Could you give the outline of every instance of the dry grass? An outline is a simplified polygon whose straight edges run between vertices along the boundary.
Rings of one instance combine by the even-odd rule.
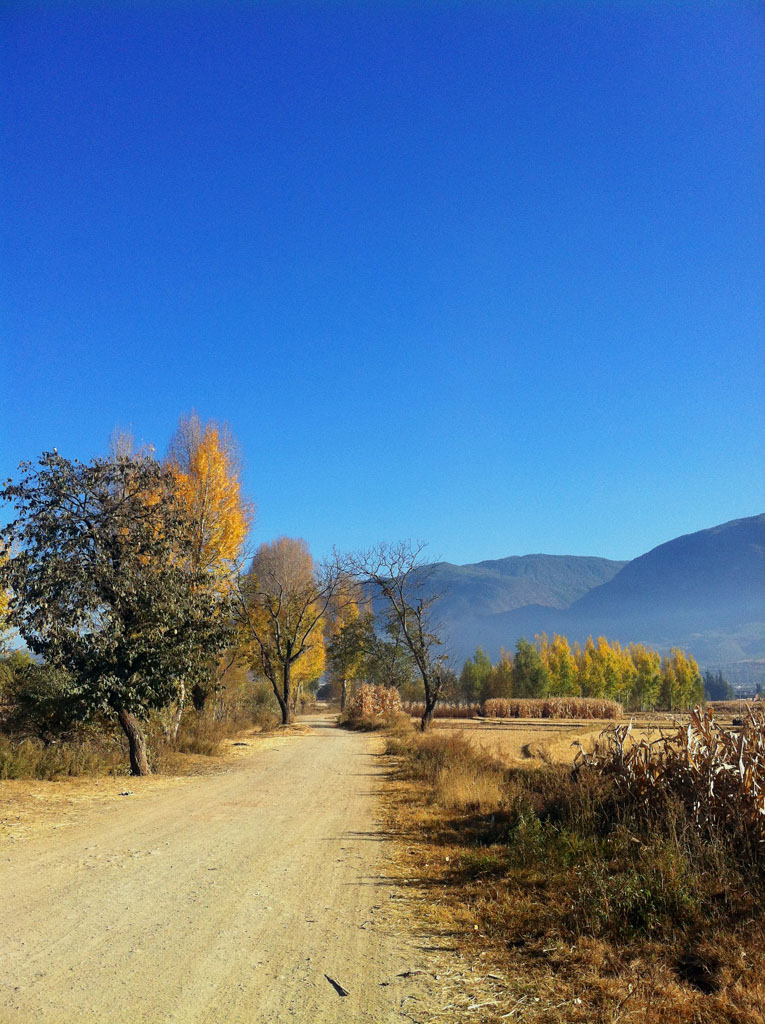
[[[112,720],[100,720],[72,730],[73,735],[46,743],[36,738],[21,738],[0,733],[0,781],[26,779],[52,780],[66,777],[120,775],[129,775],[129,762],[127,740]],[[173,775],[193,771],[195,762],[189,755],[215,758],[220,754],[226,740],[252,730],[267,732],[275,726],[279,718],[267,707],[253,710],[227,709],[221,714],[207,712],[200,714],[190,709],[185,713],[176,739],[168,737],[159,716],[154,715],[143,725],[152,772]]]
[[[439,702],[433,712],[433,719],[473,719],[481,717],[484,707],[479,703],[451,703]],[[404,710],[414,718],[422,718],[425,713],[426,707],[424,702],[410,702],[404,702]]]
[[[501,805],[503,797],[501,778],[496,774],[478,770],[468,765],[459,765],[452,767],[445,767],[440,770],[435,782],[435,798],[440,806],[448,810],[454,810],[479,812],[495,808]]]
[[[707,704],[708,708],[714,712],[715,716],[719,719],[732,716],[738,717],[745,715],[748,709],[754,709],[765,707],[765,702],[758,698],[741,698],[727,701],[712,701]]]
[[[598,698],[568,696],[564,697],[532,698],[491,698],[482,703],[457,703],[439,702],[433,713],[434,719],[451,719],[470,720],[483,717],[492,718],[567,719],[619,719],[623,713],[622,705],[615,701]],[[425,712],[425,704],[421,702],[405,702],[403,707],[412,717],[421,718]]]
[[[476,750],[490,755],[509,765],[524,764],[528,766],[540,763],[572,765],[578,750],[592,751],[602,731],[614,725],[610,720],[588,720],[514,719],[501,721],[481,719],[472,721],[443,719],[432,723],[431,730],[460,733]],[[675,728],[678,718],[666,713],[650,713],[622,720],[624,724],[632,724],[631,737],[635,741],[656,739],[662,731]],[[679,720],[686,721],[688,716],[681,716]]]
[[[572,764],[580,743],[587,749],[593,745],[607,722],[560,722],[548,720],[515,720],[506,722],[450,720],[440,720],[431,725],[431,732],[460,734],[476,751],[493,757],[509,765],[535,762]]]
[[[615,785],[595,773],[575,780],[570,770],[557,765],[504,766],[472,746],[471,729],[440,729],[419,740],[414,731],[389,743],[400,769],[389,824],[401,839],[399,869],[420,896],[425,922],[433,934],[433,944],[452,943],[470,966],[464,977],[464,996],[452,993],[442,1019],[479,1021],[522,1020],[535,1024],[646,1022],[661,1024],[761,1024],[765,1019],[765,925],[762,906],[764,880],[741,862],[725,843],[700,839],[682,805],[672,804],[661,822],[643,821],[622,811]],[[442,785],[450,760],[456,761],[456,777],[467,777],[466,795],[482,773],[493,779],[479,804],[453,800],[451,787]],[[490,795],[496,778],[502,779],[499,791]],[[473,778],[467,766],[474,759]]]
[[[72,741],[44,744],[38,739],[26,739],[17,741],[0,734],[0,781],[27,778],[44,779],[89,775],[93,776],[126,774],[127,768],[127,755],[118,737],[112,734],[102,735],[91,734]]]

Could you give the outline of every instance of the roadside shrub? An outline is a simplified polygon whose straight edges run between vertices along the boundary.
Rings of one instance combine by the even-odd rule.
[[[215,756],[220,753],[221,742],[229,736],[239,734],[246,727],[243,722],[229,718],[222,720],[218,720],[210,715],[194,713],[184,716],[174,747],[177,752]]]
[[[247,693],[247,699],[241,705],[242,710],[248,714],[251,720],[251,724],[262,731],[272,731],[281,721],[281,713],[270,682],[259,680],[249,686]]]
[[[570,1021],[614,1021],[635,987],[634,1005],[641,1019],[677,1024],[681,1021],[731,1021],[742,1024],[761,1020],[765,880],[759,864],[752,864],[751,844],[730,838],[738,815],[752,819],[754,803],[735,795],[741,788],[761,791],[762,721],[724,738],[696,711],[690,725],[672,736],[663,761],[679,761],[679,785],[664,789],[657,801],[643,798],[642,782],[634,790],[626,784],[624,762],[632,745],[619,731],[621,749],[604,744],[588,761],[582,753],[576,770],[559,765],[503,768],[470,744],[464,731],[446,730],[389,737],[387,751],[400,758],[402,773],[416,783],[402,805],[401,819],[415,848],[410,871],[427,879],[439,908],[450,907],[453,934],[474,934],[482,952],[488,943],[509,976],[545,965],[546,991],[581,1008]],[[728,808],[714,813],[724,824],[709,828],[701,794],[729,772],[741,781],[721,779],[720,799]],[[650,984],[643,991],[634,980],[650,965]],[[651,749],[652,764],[667,744],[662,741]]]

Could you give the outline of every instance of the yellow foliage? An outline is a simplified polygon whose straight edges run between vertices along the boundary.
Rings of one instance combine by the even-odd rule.
[[[238,456],[235,442],[228,429],[213,422],[202,424],[195,412],[181,419],[178,430],[171,442],[166,463],[175,476],[179,496],[191,515],[194,528],[193,556],[197,566],[213,571],[224,571],[239,555],[253,520],[253,506],[242,494]]]
[[[4,640],[10,630],[8,624],[7,619],[9,608],[9,593],[2,587],[0,587],[0,654],[5,648]],[[8,556],[6,552],[0,549],[0,563],[6,561]]]
[[[545,633],[537,639],[541,659],[550,676],[553,690],[557,695],[575,695],[580,693],[580,687],[577,678],[577,662],[566,637],[555,633],[551,642]]]
[[[298,702],[301,686],[318,678],[325,665],[324,616],[327,602],[325,593],[317,577],[312,557],[305,540],[283,537],[260,546],[254,558],[246,583],[246,618],[243,624],[243,634],[256,671],[263,673],[281,694],[279,700],[289,701],[293,707]],[[287,692],[287,677],[291,690]]]
[[[312,633],[312,642],[294,664],[292,670],[292,681],[298,685],[308,684],[319,678],[324,670],[326,657],[325,652],[325,645],[323,641],[323,632],[320,621],[314,633]]]

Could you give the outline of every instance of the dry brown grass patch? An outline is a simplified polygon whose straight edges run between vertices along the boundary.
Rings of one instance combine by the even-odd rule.
[[[503,779],[499,773],[480,766],[472,766],[468,764],[458,764],[454,766],[444,766],[439,771],[434,784],[434,799],[439,805],[448,810],[477,811],[494,810],[501,806],[504,797],[503,788]]]
[[[437,729],[430,736],[399,738],[389,748],[398,755],[399,773],[389,811],[389,829],[398,835],[399,871],[419,897],[425,927],[432,933],[432,944],[453,946],[465,968],[461,978],[465,996],[445,991],[443,1019],[495,1022],[519,1019],[534,1024],[612,1024],[637,1021],[664,1024],[764,1024],[765,938],[760,885],[748,871],[738,869],[725,851],[695,841],[682,808],[675,808],[676,818],[639,831],[637,822],[622,821],[612,786],[595,778],[574,780],[570,771],[558,766],[491,768],[506,782],[477,806],[469,804],[471,779],[467,764],[472,755],[481,766],[475,777],[485,776],[487,757],[455,730]],[[441,784],[449,775],[448,756],[456,758],[455,778],[467,777],[455,800]]]

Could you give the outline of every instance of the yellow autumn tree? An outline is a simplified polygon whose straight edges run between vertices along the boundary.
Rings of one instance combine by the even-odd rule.
[[[324,656],[324,626],[329,607],[341,592],[344,576],[337,559],[315,564],[305,540],[283,537],[260,546],[253,559],[249,572],[239,580],[236,596],[237,619],[242,635],[250,650],[254,670],[270,681],[281,710],[283,725],[292,722],[296,707],[295,693],[302,679],[312,678]]]
[[[328,674],[331,684],[339,690],[341,711],[345,708],[349,686],[363,677],[370,652],[370,642],[374,637],[374,617],[371,608],[360,609],[358,587],[349,580],[341,589],[341,600],[333,603],[329,610],[326,629],[327,662]]]
[[[545,633],[537,637],[537,643],[542,661],[550,676],[550,693],[557,696],[570,695],[578,695],[580,691],[575,657],[565,636],[554,634],[551,642]]]
[[[2,576],[2,569],[8,558],[7,552],[0,546],[0,656],[6,652],[11,631],[8,620],[9,606],[9,596],[8,592],[2,584],[1,580]]]
[[[507,698],[512,695],[513,681],[513,654],[501,647],[499,660],[493,665],[486,681],[486,698]]]
[[[203,423],[196,412],[180,417],[178,427],[169,444],[165,465],[172,473],[176,483],[176,491],[189,516],[192,532],[191,558],[194,568],[211,573],[217,578],[221,591],[229,591],[233,586],[233,576],[254,516],[254,506],[243,494],[241,482],[241,459],[238,445],[229,428],[214,421]],[[196,684],[191,694],[196,710],[202,709],[212,688],[216,685],[216,670],[212,667],[209,685]],[[186,698],[185,682],[180,679],[178,700],[170,729],[173,735],[177,735]]]
[[[703,703],[704,696],[703,683],[696,660],[680,648],[672,648],[669,655],[662,660],[662,679],[660,691],[660,706],[671,711],[688,708],[695,704]]]
[[[578,680],[581,692],[584,696],[601,697],[605,694],[606,683],[604,678],[602,661],[599,657],[593,638],[589,636],[583,649],[576,645],[574,653],[576,659]]]
[[[632,710],[646,710],[655,708],[659,700],[662,679],[661,672],[661,657],[658,652],[649,648],[643,644],[630,644],[629,653],[634,670],[633,682],[631,687],[630,706]]]
[[[241,462],[238,446],[229,428],[212,421],[203,424],[196,412],[181,417],[178,428],[169,445],[166,462],[177,480],[177,490],[192,519],[194,532],[193,556],[197,567],[218,573],[224,579],[240,555],[254,517],[254,506],[244,496],[241,483]]]
[[[326,651],[324,642],[312,644],[295,664],[292,675],[293,689],[293,713],[297,713],[303,693],[316,683],[324,671],[326,662]],[[317,627],[323,633],[321,622]]]

